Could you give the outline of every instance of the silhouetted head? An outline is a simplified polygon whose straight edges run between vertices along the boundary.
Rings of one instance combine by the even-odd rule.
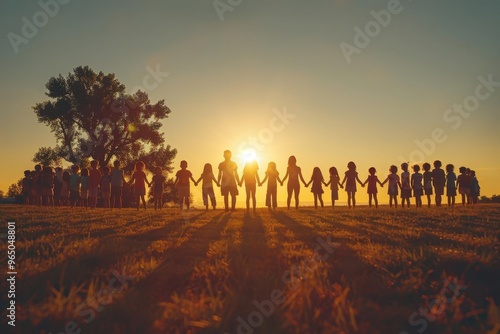
[[[60,167],[56,167],[55,170],[56,176],[61,177],[63,172],[63,169]]]
[[[449,172],[453,172],[454,168],[454,165],[452,164],[447,164],[446,166],[446,170],[449,174]]]
[[[136,162],[135,166],[135,170],[137,171],[141,171],[145,169],[145,165],[144,162],[140,161]]]
[[[81,176],[86,176],[86,178],[89,174],[88,170],[87,168],[83,168],[81,171]]]
[[[408,170],[408,163],[404,162],[406,163],[402,163],[401,165],[401,169],[405,172],[409,171]]]
[[[96,160],[92,160],[90,164],[93,169],[97,169],[97,168],[99,164],[100,163]]]
[[[368,169],[370,175],[375,175],[376,171],[375,167],[370,167],[369,170]]]
[[[155,171],[156,175],[160,175],[162,174],[162,170],[161,167],[157,166],[155,169]]]
[[[31,175],[31,171],[29,170],[25,170],[24,172],[24,176],[27,177],[29,177]]]
[[[394,174],[397,173],[398,169],[397,166],[393,165],[391,165],[389,171]]]
[[[64,171],[62,175],[62,177],[63,181],[68,182],[70,181],[70,175],[68,171]]]
[[[338,172],[336,168],[337,167],[332,166],[331,168],[330,166],[329,173],[330,175],[334,176],[338,176]]]
[[[470,168],[467,168],[466,171],[467,174],[470,174]]]
[[[321,171],[319,167],[314,167],[312,175],[312,179],[321,180],[323,180],[323,176]]]
[[[183,160],[180,162],[180,165],[181,169],[186,169],[188,165],[187,161]]]
[[[420,166],[418,165],[414,165],[413,168],[414,172],[417,173],[420,171]]]
[[[467,168],[463,166],[462,165],[459,169],[459,172],[463,174],[465,174],[467,170]]]
[[[77,165],[73,165],[71,168],[73,172],[74,173],[78,173],[80,169],[81,168]],[[57,167],[56,170],[57,172]]]
[[[36,172],[40,172],[42,170],[42,166],[39,164],[38,164],[34,166]]]
[[[48,166],[44,166],[43,171],[43,173],[48,174],[52,174],[54,172],[52,168],[53,167]]]
[[[292,156],[289,157],[288,162],[288,166],[296,166],[297,161],[296,157],[292,155]]]
[[[431,166],[430,165],[430,164],[426,162],[427,163],[424,163],[422,167],[423,167],[424,171],[430,171]]]
[[[119,160],[115,160],[113,164],[113,166],[117,169],[121,168],[120,167],[121,162]]]
[[[204,166],[203,173],[205,174],[214,172],[213,171],[213,169],[211,164],[210,163],[206,163]]]
[[[224,158],[227,160],[231,159],[232,155],[231,151],[229,150],[225,150],[223,154]]]
[[[272,172],[275,171],[276,171],[277,167],[275,162],[269,162],[268,164],[268,168],[267,170]]]
[[[441,168],[442,164],[440,160],[435,160],[433,164],[435,168]]]
[[[475,177],[476,176],[476,172],[474,170],[470,170],[470,175],[471,177]]]
[[[103,167],[103,174],[105,175],[109,175],[110,171],[110,169],[107,165],[106,167]]]
[[[355,171],[356,169],[356,164],[352,161],[350,161],[347,166],[348,169],[352,171]]]

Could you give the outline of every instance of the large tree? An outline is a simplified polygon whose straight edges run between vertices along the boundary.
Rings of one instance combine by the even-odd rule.
[[[35,156],[34,161],[40,161],[48,155],[50,159],[59,157],[71,163],[81,164],[90,159],[98,160],[101,166],[109,165],[112,159],[120,159],[127,165],[131,166],[135,160],[142,159],[149,168],[158,165],[170,171],[170,164],[178,151],[165,144],[164,136],[160,131],[162,125],[160,121],[168,117],[171,111],[162,99],[152,105],[147,93],[140,90],[127,95],[124,85],[118,81],[113,73],[108,74],[94,72],[90,67],[76,67],[67,77],[59,76],[50,78],[46,85],[48,100],[36,104],[33,108],[39,122],[48,125],[56,137],[57,145],[53,148],[42,148]]]

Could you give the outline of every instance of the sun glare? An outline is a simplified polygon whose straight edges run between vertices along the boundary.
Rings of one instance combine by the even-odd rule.
[[[258,155],[256,151],[252,149],[245,149],[238,154],[238,156],[240,163],[244,165],[245,164],[252,161],[256,161],[258,162],[260,160]]]

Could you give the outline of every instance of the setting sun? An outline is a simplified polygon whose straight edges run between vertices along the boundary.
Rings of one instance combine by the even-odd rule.
[[[249,162],[254,161],[259,162],[260,160],[260,158],[257,153],[254,149],[246,149],[242,151],[237,155],[237,156],[240,163],[241,164],[243,165]]]

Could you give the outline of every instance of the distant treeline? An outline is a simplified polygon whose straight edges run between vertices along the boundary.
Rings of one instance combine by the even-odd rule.
[[[500,195],[493,195],[492,197],[482,196],[480,197],[479,202],[482,203],[500,203]]]

